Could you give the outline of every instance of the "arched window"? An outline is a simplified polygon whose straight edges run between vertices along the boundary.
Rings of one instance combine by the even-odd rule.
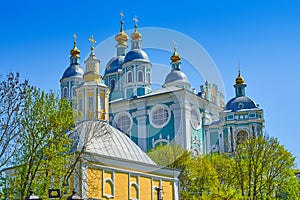
[[[113,91],[115,88],[115,81],[116,83],[115,79],[111,79],[110,82],[110,91]]]
[[[143,82],[144,81],[143,72],[142,71],[138,71],[138,78],[137,76],[138,82]]]
[[[63,92],[63,97],[67,98],[68,96],[68,88],[66,87],[64,87]]]
[[[127,74],[127,81],[128,83],[133,82],[133,78],[132,73],[130,70]]]

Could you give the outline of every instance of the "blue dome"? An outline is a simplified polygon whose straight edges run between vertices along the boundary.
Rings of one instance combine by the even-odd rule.
[[[132,61],[140,61],[149,62],[149,58],[145,51],[144,51],[140,49],[134,49],[130,51],[126,54],[124,61],[124,63]]]
[[[124,56],[116,56],[114,57],[107,63],[105,71],[105,75],[109,73],[117,72],[120,69],[122,69],[122,65],[124,61]]]
[[[226,110],[231,110],[233,112],[243,109],[249,109],[258,108],[255,102],[249,98],[244,96],[240,96],[242,97],[236,97],[232,99],[226,104],[225,109]]]
[[[62,78],[76,77],[83,78],[84,71],[83,70],[80,66],[81,65],[72,65],[68,67],[65,71]]]

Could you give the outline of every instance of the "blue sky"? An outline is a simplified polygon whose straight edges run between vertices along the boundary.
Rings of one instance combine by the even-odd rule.
[[[246,1],[234,0],[219,1],[215,0],[183,1],[161,1],[156,0],[148,1],[75,1],[55,1],[13,0],[9,1],[1,1],[0,6],[0,67],[2,77],[10,71],[18,71],[33,84],[45,90],[53,89],[59,90],[59,80],[69,63],[69,51],[72,47],[73,34],[78,33],[78,44],[83,58],[89,53],[89,45],[87,38],[93,33],[98,43],[115,34],[119,31],[119,12],[123,11],[125,15],[125,29],[133,29],[132,17],[136,15],[140,18],[139,27],[162,27],[178,31],[187,35],[202,45],[210,55],[216,64],[222,76],[224,83],[228,101],[234,94],[233,86],[237,73],[237,64],[240,60],[242,73],[247,85],[247,95],[255,100],[264,109],[266,122],[266,130],[269,135],[279,138],[280,142],[296,156],[299,168],[300,150],[299,146],[300,136],[299,120],[300,106],[300,94],[297,86],[300,72],[300,1],[292,0],[288,1],[280,0],[275,1],[259,0]],[[102,70],[107,61],[100,58]],[[197,83],[194,87],[198,87],[203,81],[190,80]],[[169,55],[166,59],[168,63]]]

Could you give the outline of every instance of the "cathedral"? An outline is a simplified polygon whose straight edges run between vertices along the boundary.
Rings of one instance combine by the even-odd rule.
[[[197,94],[192,90],[188,77],[181,69],[181,58],[174,45],[174,51],[170,58],[170,71],[163,82],[162,87],[154,90],[152,86],[152,64],[147,53],[142,49],[142,34],[139,32],[136,19],[135,29],[130,38],[131,47],[128,47],[129,36],[124,30],[124,23],[122,19],[120,32],[116,34],[116,54],[106,63],[104,74],[100,75],[99,67],[101,61],[95,56],[94,49],[95,41],[93,37],[89,38],[92,44],[90,56],[84,61],[85,71],[80,62],[80,53],[76,43],[76,37],[74,37],[74,46],[71,52],[70,65],[65,71],[60,81],[61,96],[67,98],[78,113],[78,122],[88,120],[104,120],[127,136],[145,152],[149,151],[159,145],[175,143],[192,152],[194,156],[214,152],[232,152],[238,143],[249,137],[261,135],[264,131],[264,121],[263,110],[250,98],[246,96],[246,83],[239,70],[234,86],[235,96],[225,104],[223,93],[219,92],[216,84],[205,82],[200,87],[201,91]]]

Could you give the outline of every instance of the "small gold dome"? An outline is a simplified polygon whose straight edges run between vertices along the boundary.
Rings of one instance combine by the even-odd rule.
[[[237,79],[236,77],[236,84],[244,84],[245,83],[244,79],[240,74],[240,69],[239,72]]]
[[[119,44],[123,44],[129,40],[127,39],[129,39],[127,34],[123,31],[119,32],[115,37],[115,39]]]
[[[182,59],[181,58],[177,52],[176,45],[176,44],[174,40],[174,52],[172,56],[170,58],[172,62],[178,62]]]
[[[118,42],[118,46],[119,44],[123,45],[126,45],[126,43],[128,40],[129,39],[128,36],[124,31],[124,23],[122,19],[120,23],[121,23],[121,25],[120,32],[115,36],[115,40]]]
[[[74,41],[74,46],[72,50],[70,52],[71,56],[74,57],[79,57],[80,51],[77,47],[76,45],[76,41]]]
[[[141,38],[141,34],[137,31],[137,28],[134,33],[131,34],[132,39],[135,40],[139,40]]]

